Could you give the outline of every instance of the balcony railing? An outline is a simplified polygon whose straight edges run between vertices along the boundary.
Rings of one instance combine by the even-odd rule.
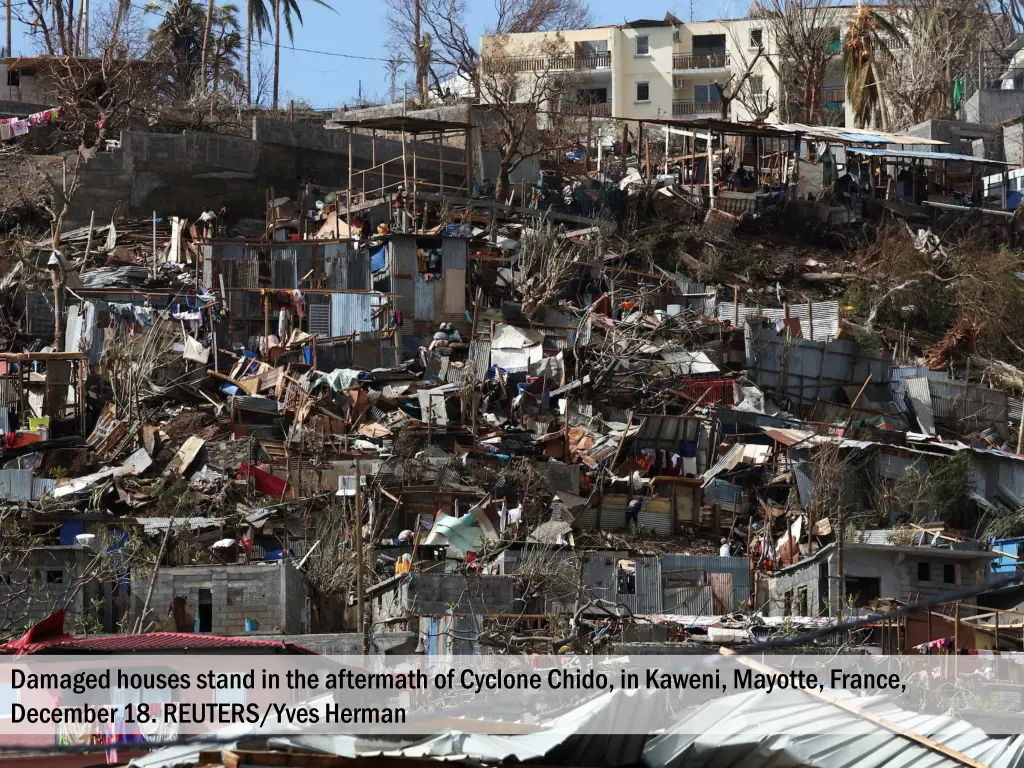
[[[610,117],[612,113],[612,106],[611,102],[602,102],[598,103],[563,104],[559,106],[559,111],[565,114],[584,117],[588,116],[593,117]]]
[[[673,117],[681,117],[704,116],[708,115],[719,116],[721,113],[721,101],[715,100],[678,100],[673,101],[672,110]]]
[[[607,68],[611,66],[611,52],[581,55],[568,54],[555,56],[527,57],[495,57],[486,59],[484,63],[486,69],[490,71],[506,70],[514,72],[522,72],[580,70]]]
[[[673,70],[688,70],[719,69],[728,67],[730,64],[730,56],[726,51],[721,53],[705,54],[677,54],[673,55]]]
[[[841,103],[845,103],[846,91],[844,87],[827,87],[822,89],[822,98],[824,102]]]

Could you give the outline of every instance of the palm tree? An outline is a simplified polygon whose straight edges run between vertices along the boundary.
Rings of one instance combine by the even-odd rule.
[[[858,0],[857,7],[849,23],[844,49],[844,58],[848,95],[857,126],[867,127],[874,123],[884,129],[886,120],[883,98],[880,88],[882,66],[894,62],[894,56],[889,46],[893,42],[903,42],[904,36],[891,22],[882,15]]]
[[[271,14],[266,0],[247,0],[246,17],[247,32],[246,51],[246,85],[248,96],[248,102],[251,109],[253,105],[252,98],[252,45],[254,33],[262,40],[264,32],[269,31],[272,25]]]
[[[211,81],[215,90],[223,83],[237,84],[240,80],[237,68],[241,47],[241,39],[237,5],[227,4],[216,8],[210,27],[211,39],[207,51],[205,73],[203,67],[203,45],[207,32],[207,15],[195,0],[164,0],[151,2],[146,7],[147,12],[161,14],[163,18],[150,34],[150,41],[158,56],[163,56],[170,64],[170,86],[186,99],[199,86],[205,94]]]
[[[397,99],[397,92],[396,90],[397,80],[400,75],[406,68],[406,60],[396,55],[393,55],[387,59],[385,67],[388,73],[390,85],[390,99],[391,103],[395,103]]]
[[[274,29],[275,33],[274,50],[273,87],[272,106],[274,110],[278,109],[279,93],[280,52],[281,36],[281,25],[283,21],[290,42],[294,41],[293,17],[301,26],[302,18],[299,0],[271,0],[274,13]],[[326,0],[311,0],[315,4],[333,10]]]

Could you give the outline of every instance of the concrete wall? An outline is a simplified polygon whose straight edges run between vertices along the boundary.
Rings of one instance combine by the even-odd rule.
[[[905,548],[867,548],[851,543],[844,545],[843,558],[844,579],[875,578],[880,579],[880,597],[907,600],[913,596],[925,599],[944,594],[963,586],[984,583],[987,577],[987,557],[963,557],[945,550],[922,547],[909,551]],[[785,594],[791,591],[794,597],[792,613],[796,613],[796,592],[802,587],[807,589],[808,615],[818,615],[820,602],[819,563],[826,563],[829,577],[828,600],[830,615],[834,616],[837,603],[837,553],[833,547],[815,557],[780,571],[769,582],[769,595],[772,601],[766,611],[767,615],[776,616],[784,615]],[[946,583],[943,579],[943,565],[956,565],[957,583]],[[918,565],[922,561],[930,564],[930,579],[926,581],[918,579]]]
[[[70,216],[72,225],[87,223],[92,210],[100,222],[111,217],[119,201],[123,212],[145,216],[155,210],[160,218],[179,214],[194,220],[203,210],[226,206],[230,217],[263,215],[267,187],[274,187],[277,195],[294,195],[299,178],[314,178],[326,189],[345,189],[348,184],[348,136],[346,131],[328,130],[317,125],[255,118],[252,138],[201,133],[163,134],[123,132],[120,149],[95,154],[80,167],[81,187],[72,200]],[[378,138],[375,145],[371,135],[353,135],[352,150],[355,170],[369,168],[386,159],[402,157],[401,141]],[[422,141],[417,148],[418,168],[421,178],[435,178],[439,175],[439,147]],[[448,147],[444,149],[446,182],[455,186],[464,181],[465,167],[453,165],[466,159],[464,149]],[[401,164],[396,163],[385,179],[391,184],[402,180]],[[412,175],[412,159],[407,164]]]
[[[963,117],[967,122],[981,123],[995,126],[1010,119],[1019,118],[1024,112],[1024,91],[1013,90],[982,89],[971,95],[963,105]]]
[[[255,619],[261,633],[302,634],[307,630],[306,589],[300,573],[288,562],[277,565],[208,565],[159,569],[150,603],[148,621],[162,622],[169,615],[174,598],[184,598],[187,612],[195,617],[199,604],[199,590],[210,590],[212,603],[212,635],[245,635],[245,619]],[[134,616],[139,614],[149,586],[148,574],[139,581],[133,580]]]
[[[1018,123],[1003,126],[1002,131],[1002,140],[1005,162],[1012,163],[1015,168],[1024,167],[1024,124]]]
[[[85,605],[99,594],[99,585],[89,582],[78,588],[87,563],[84,548],[77,546],[46,546],[33,549],[23,558],[12,558],[8,561],[19,568],[5,568],[0,574],[0,630],[12,634],[25,629],[50,615],[58,608],[64,607],[66,612],[65,627],[70,631],[88,628],[95,632],[99,628],[110,630],[102,617],[85,617]],[[69,591],[75,591],[70,599],[66,596]],[[98,627],[93,622],[99,620]]]
[[[609,47],[612,54],[613,72],[613,115],[617,117],[640,118],[671,117],[674,91],[672,75],[673,29],[670,25],[646,28],[620,28],[613,31],[612,42]],[[642,102],[637,101],[636,85],[640,82],[647,82],[649,86],[649,100]],[[648,55],[636,55],[636,37],[648,36]]]
[[[984,156],[988,159],[1004,159],[1004,144],[999,127],[975,122],[944,120],[933,119],[922,122],[903,131],[907,135],[949,142],[946,147],[921,145],[920,149],[945,151],[957,154],[974,155],[974,142],[979,139],[983,142]]]

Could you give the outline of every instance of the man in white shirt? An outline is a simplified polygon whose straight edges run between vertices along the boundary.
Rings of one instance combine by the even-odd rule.
[[[729,543],[726,538],[721,538],[721,544],[719,554],[723,557],[731,557],[731,552]]]

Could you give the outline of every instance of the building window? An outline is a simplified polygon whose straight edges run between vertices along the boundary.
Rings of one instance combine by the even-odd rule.
[[[635,55],[640,56],[645,56],[649,55],[649,36],[645,35],[638,35],[635,39]]]
[[[713,83],[709,85],[694,85],[694,101],[701,102],[718,102],[720,95],[718,89]]]
[[[636,595],[636,565],[634,560],[619,560],[617,566],[617,590],[619,595]]]
[[[763,94],[763,76],[751,76],[749,80],[750,93],[754,96],[759,96]]]
[[[956,584],[957,582],[956,565],[952,564],[947,564],[943,566],[943,582],[949,584]]]
[[[684,78],[674,78],[674,89],[683,89],[685,86],[685,82]]]
[[[64,574],[63,570],[46,570],[46,584],[64,584]]]
[[[790,590],[784,593],[783,608],[783,616],[787,617],[792,616],[793,602],[793,591]]]
[[[649,82],[636,82],[636,102],[641,103],[650,101],[650,97]]]
[[[673,33],[673,43],[679,43],[681,40],[681,34],[679,30],[674,30]]]
[[[801,616],[808,616],[808,591],[807,587],[799,587],[796,592],[796,615]]]
[[[7,83],[9,87],[20,87],[20,74],[21,74],[19,70],[7,70]]]
[[[918,562],[917,567],[917,577],[918,581],[931,581],[930,567],[930,563],[924,562]]]
[[[881,597],[880,577],[846,577],[845,582],[845,596],[852,600],[854,607],[869,607]]]
[[[213,620],[212,590],[208,589],[198,589],[197,622],[196,632],[204,633],[208,633],[213,631],[212,626]]]
[[[763,29],[751,29],[750,34],[750,48],[756,49],[762,47],[763,43]]]

